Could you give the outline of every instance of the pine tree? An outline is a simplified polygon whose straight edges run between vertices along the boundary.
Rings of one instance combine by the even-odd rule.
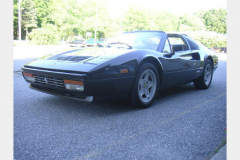
[[[27,40],[28,30],[30,28],[36,28],[37,26],[37,18],[35,8],[35,3],[31,0],[24,0],[22,6],[23,7],[22,14],[22,24],[24,27],[26,31],[26,38]]]

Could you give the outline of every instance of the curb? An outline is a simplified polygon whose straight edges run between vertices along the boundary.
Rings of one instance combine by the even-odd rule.
[[[224,145],[210,160],[226,160],[226,145]]]

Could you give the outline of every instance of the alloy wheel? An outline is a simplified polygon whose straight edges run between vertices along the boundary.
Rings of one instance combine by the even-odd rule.
[[[155,74],[152,70],[148,69],[144,71],[140,77],[138,85],[138,94],[141,100],[142,101],[146,103],[152,100],[155,94],[156,90],[157,83],[157,79]]]

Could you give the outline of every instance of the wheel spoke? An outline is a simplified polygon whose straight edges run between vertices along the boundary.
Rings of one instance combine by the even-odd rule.
[[[143,89],[140,93],[141,98],[145,98],[142,96],[146,93],[145,92]]]
[[[146,73],[144,80],[147,81],[149,80],[149,73]]]
[[[150,95],[149,90],[150,89],[146,89],[145,92],[146,97],[149,98]]]
[[[151,88],[153,86],[153,82],[152,81],[148,81],[148,88]]]

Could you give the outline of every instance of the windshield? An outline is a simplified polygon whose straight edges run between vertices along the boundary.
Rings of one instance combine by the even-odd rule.
[[[116,44],[124,44],[128,47],[129,47],[133,49],[147,49],[154,50],[156,51],[161,40],[162,33],[158,32],[134,32],[130,33],[124,33],[112,39],[110,40],[112,41],[108,41],[108,43],[111,47],[115,45]]]

